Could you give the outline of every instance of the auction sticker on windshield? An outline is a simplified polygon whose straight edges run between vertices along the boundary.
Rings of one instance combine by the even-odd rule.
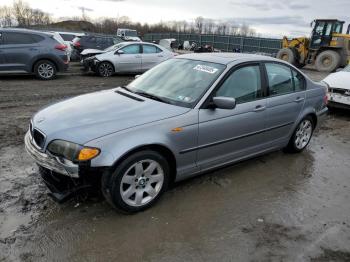
[[[205,72],[207,73],[214,74],[219,70],[216,68],[204,65],[198,65],[196,66],[192,69],[199,71]]]

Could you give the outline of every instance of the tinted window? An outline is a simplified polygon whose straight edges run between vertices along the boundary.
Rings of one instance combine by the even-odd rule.
[[[292,70],[294,85],[295,88],[294,88],[296,92],[300,91],[305,90],[305,80],[304,78],[299,72]]]
[[[68,34],[60,34],[61,36],[64,40],[65,41],[71,41],[76,37],[74,35]]]
[[[261,96],[261,80],[260,69],[258,65],[248,66],[240,68],[234,71],[225,81],[219,89],[216,94],[216,96],[232,97],[235,98],[237,103],[242,103],[251,101],[255,100]]]
[[[140,45],[130,45],[128,46],[127,46],[123,48],[122,47],[122,52],[123,50],[125,54],[136,54],[140,53],[139,46]]]
[[[147,54],[156,53],[157,53],[157,47],[150,45],[143,45],[143,53]]]
[[[3,34],[4,44],[30,44],[39,42],[43,40],[44,39],[42,36],[31,34],[22,33],[12,32],[4,32]]]
[[[290,68],[286,66],[279,64],[266,64],[266,69],[268,77],[269,89],[270,95],[279,95],[293,92],[294,90],[293,82],[292,77],[292,73]]]

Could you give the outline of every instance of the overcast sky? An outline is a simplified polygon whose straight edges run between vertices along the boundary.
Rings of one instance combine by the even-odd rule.
[[[170,20],[186,20],[191,21],[198,16],[221,20],[228,20],[240,23],[244,22],[256,29],[262,36],[303,35],[309,34],[311,21],[316,18],[337,18],[350,22],[350,0],[236,0],[125,0],[26,0],[34,8],[39,8],[46,12],[50,13],[57,18],[71,16],[80,16],[81,12],[78,7],[83,6],[91,10],[86,12],[92,18],[103,17],[113,17],[128,16],[134,21],[153,23]],[[0,0],[0,4],[11,4],[13,0]]]

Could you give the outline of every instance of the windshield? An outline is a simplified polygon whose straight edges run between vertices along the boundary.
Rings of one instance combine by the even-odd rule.
[[[124,43],[118,43],[120,44],[113,45],[105,49],[104,51],[108,51],[106,52],[111,51],[112,51],[120,48],[124,46],[126,44]]]
[[[350,64],[344,68],[343,71],[350,72]]]
[[[138,35],[137,36],[137,31],[135,30],[127,30],[123,33],[125,33],[125,36],[133,37],[137,37]]]
[[[139,93],[146,93],[155,96],[172,104],[187,107],[193,107],[207,90],[225,69],[225,65],[200,61],[184,59],[170,59],[151,69],[129,84],[128,87],[132,92]]]

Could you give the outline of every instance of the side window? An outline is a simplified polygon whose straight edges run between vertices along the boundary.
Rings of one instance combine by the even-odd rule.
[[[140,53],[140,49],[139,47],[141,46],[137,45],[129,45],[121,49],[125,54],[138,54]]]
[[[161,48],[156,47],[157,51],[157,53],[160,53],[164,51],[160,49]]]
[[[30,44],[35,43],[37,42],[34,37],[31,36],[33,35],[23,33],[11,32],[7,32],[3,33],[3,38],[4,44]]]
[[[146,54],[150,54],[157,53],[157,48],[156,46],[148,45],[143,45],[143,53]]]
[[[286,66],[279,64],[267,63],[266,65],[266,69],[268,77],[269,88],[269,92],[271,96],[278,95],[286,94],[289,93],[294,92],[294,89],[292,77],[292,72],[290,68]]]
[[[232,97],[235,98],[237,103],[242,103],[256,100],[262,96],[261,83],[261,77],[259,65],[253,65],[251,66],[246,66],[238,69],[233,72],[224,82],[220,87],[216,93],[216,96]]]
[[[292,70],[294,84],[295,90],[296,92],[305,90],[306,85],[305,84],[305,79],[299,72]]]

